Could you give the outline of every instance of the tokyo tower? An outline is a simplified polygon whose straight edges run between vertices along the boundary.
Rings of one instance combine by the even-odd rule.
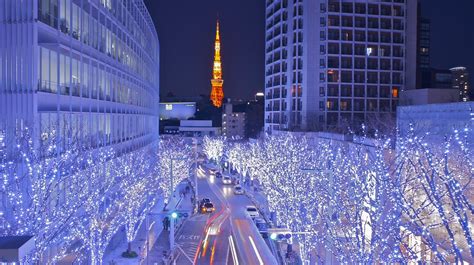
[[[223,89],[222,68],[220,51],[221,49],[220,42],[219,25],[219,21],[217,21],[217,27],[215,43],[215,51],[213,67],[213,78],[211,79],[212,89],[210,98],[214,106],[218,108],[222,106],[222,102],[224,97]]]

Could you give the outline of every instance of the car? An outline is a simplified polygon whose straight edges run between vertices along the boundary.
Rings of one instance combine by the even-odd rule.
[[[268,238],[268,230],[269,226],[265,220],[261,218],[255,218],[254,221],[256,226],[258,230],[262,236],[264,238]]]
[[[217,172],[216,174],[216,178],[222,178],[222,173],[221,172]]]
[[[228,176],[223,176],[222,179],[222,183],[226,185],[228,185],[232,184],[232,179]]]
[[[209,203],[212,201],[208,198],[203,198],[199,203],[199,207],[202,207],[205,203]]]
[[[252,218],[257,218],[259,217],[259,213],[257,208],[254,206],[247,206],[246,209],[247,214],[250,218],[254,219]]]
[[[240,195],[244,194],[244,190],[241,185],[235,185],[234,188],[234,194],[239,195]]]
[[[217,169],[212,168],[210,169],[209,170],[210,174],[215,175],[217,171]]]
[[[201,207],[201,213],[211,213],[215,211],[215,207],[214,207],[213,203],[209,202],[204,203]]]

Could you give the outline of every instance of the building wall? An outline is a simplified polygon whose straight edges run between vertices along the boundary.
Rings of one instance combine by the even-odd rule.
[[[243,138],[245,137],[246,113],[240,112],[233,112],[233,107],[231,103],[225,103],[224,106],[224,111],[222,115],[222,135],[229,138],[236,137]]]
[[[196,103],[194,102],[163,102],[159,104],[160,114],[160,120],[165,120],[172,119],[183,120],[188,119],[194,117],[196,110]]]
[[[344,120],[360,125],[369,115],[381,113],[394,113],[397,105],[399,91],[416,87],[416,60],[417,4],[415,0],[374,1],[280,0],[267,0],[266,5],[266,53],[265,128],[267,132],[275,130],[320,130],[334,126]]]
[[[133,149],[148,144],[158,137],[158,110],[156,102],[159,102],[159,43],[157,34],[150,16],[142,1],[85,0],[81,1],[65,0],[4,0],[0,4],[0,130],[5,130],[7,138],[13,136],[15,130],[27,126],[34,127],[36,139],[54,129],[64,136],[69,132],[77,133],[78,137],[92,148],[105,145],[113,145],[118,148]],[[62,146],[68,145],[65,139]]]
[[[469,81],[469,73],[465,67],[456,67],[449,70],[452,72],[452,88],[457,90],[459,93],[459,97],[460,101],[465,101],[463,102],[469,101],[471,100],[470,96],[471,92],[471,89]]]
[[[474,102],[456,102],[458,103],[435,104],[408,106],[402,106],[397,109],[397,120],[399,131],[402,136],[408,133],[410,126],[412,126],[417,134],[422,135],[428,132],[430,133],[427,137],[434,140],[439,139],[443,140],[445,136],[453,134],[454,130],[463,130],[467,127],[470,133],[470,139],[474,139]]]

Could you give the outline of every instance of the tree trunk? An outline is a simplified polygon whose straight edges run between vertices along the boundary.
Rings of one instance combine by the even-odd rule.
[[[128,246],[127,251],[128,254],[131,254],[132,250],[131,247],[131,242],[128,242]]]

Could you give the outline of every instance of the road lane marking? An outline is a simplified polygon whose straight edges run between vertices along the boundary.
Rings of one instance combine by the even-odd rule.
[[[264,264],[259,252],[258,253],[258,249],[257,249],[252,237],[250,236],[247,237],[249,238],[253,248],[256,254],[259,261],[260,265],[264,265]]]
[[[232,256],[234,263],[234,265],[239,265],[238,259],[237,256],[236,250],[232,236],[229,236],[229,243]]]

